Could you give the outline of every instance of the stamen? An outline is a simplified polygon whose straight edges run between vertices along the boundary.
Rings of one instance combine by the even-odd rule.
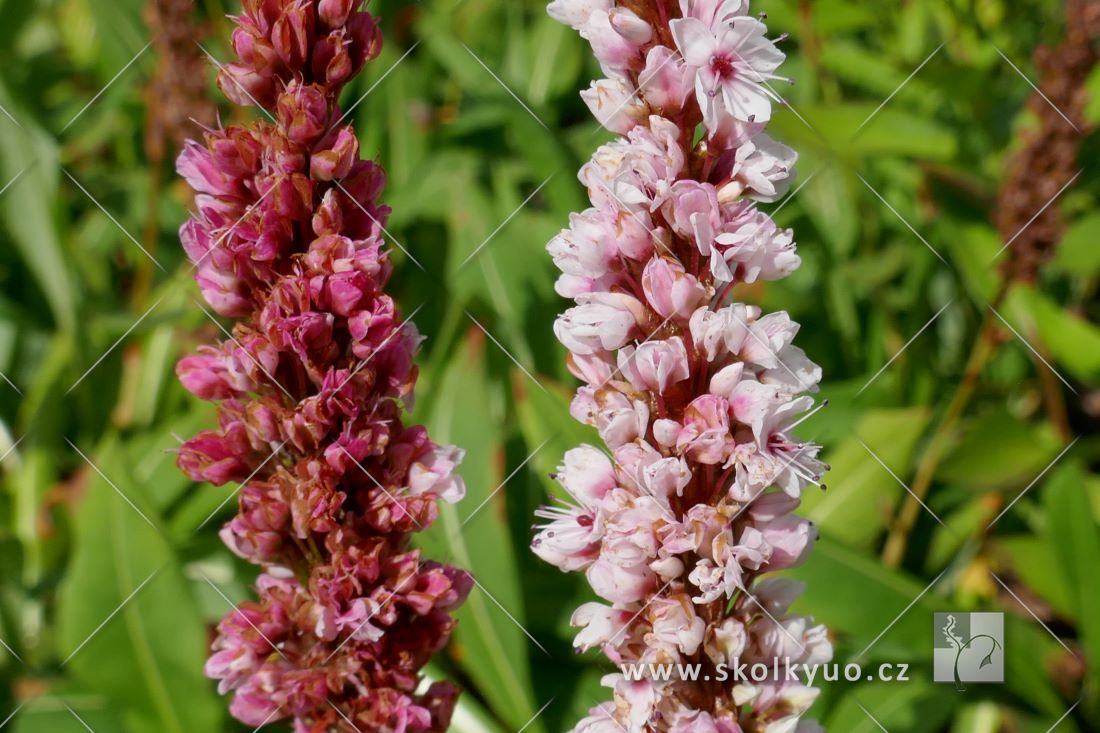
[[[822,401],[819,405],[786,428],[786,430],[791,430],[802,424],[804,422],[812,417],[820,411],[829,405],[829,400],[827,399]]]

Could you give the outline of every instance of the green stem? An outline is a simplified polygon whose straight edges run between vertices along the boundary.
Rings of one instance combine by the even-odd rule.
[[[948,445],[952,442],[955,427],[969,403],[975,391],[983,368],[996,349],[996,323],[992,312],[1003,303],[1008,290],[1008,282],[1003,280],[998,291],[985,315],[963,377],[952,398],[917,467],[913,483],[885,544],[882,555],[883,563],[889,567],[897,567],[903,559],[909,538],[922,509],[922,505],[929,492],[937,470]]]

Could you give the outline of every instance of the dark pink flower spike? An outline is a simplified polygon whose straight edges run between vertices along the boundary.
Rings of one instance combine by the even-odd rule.
[[[245,0],[231,41],[238,58],[221,69],[219,85],[232,102],[263,107],[274,119],[208,132],[204,143],[188,142],[176,168],[196,192],[196,212],[179,232],[203,296],[216,313],[237,319],[229,339],[181,359],[176,369],[183,385],[197,397],[218,403],[219,429],[204,431],[183,445],[177,463],[191,478],[219,485],[241,481],[237,514],[219,533],[232,552],[261,567],[256,599],[223,619],[206,670],[224,694],[232,693],[231,714],[251,727],[290,717],[297,733],[333,731],[347,719],[363,732],[440,733],[447,729],[459,692],[450,682],[435,683],[419,694],[422,666],[447,643],[455,623],[450,613],[466,599],[472,580],[466,572],[423,559],[408,545],[412,534],[433,524],[440,500],[455,502],[465,494],[462,479],[453,473],[463,451],[434,444],[423,428],[403,426],[401,410],[412,402],[417,372],[413,359],[421,339],[384,291],[392,269],[380,235],[390,210],[377,202],[385,179],[377,164],[359,159],[359,143],[351,126],[338,125],[340,88],[380,51],[380,28],[358,0]]]

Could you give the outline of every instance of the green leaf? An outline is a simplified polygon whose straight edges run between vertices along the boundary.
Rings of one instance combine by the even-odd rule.
[[[858,213],[852,187],[852,176],[836,165],[828,165],[820,170],[800,191],[800,202],[820,233],[832,247],[838,258],[850,254],[856,241],[859,231]]]
[[[1048,541],[1054,549],[1059,565],[1066,578],[1087,659],[1088,676],[1086,686],[1087,702],[1086,709],[1093,714],[1100,712],[1100,586],[1096,581],[1096,572],[1100,565],[1100,528],[1094,520],[1083,487],[1083,472],[1078,464],[1071,462],[1059,467],[1044,486],[1044,498],[1049,524]]]
[[[174,733],[216,729],[223,717],[223,705],[202,673],[207,644],[206,633],[198,617],[194,599],[166,540],[117,492],[122,492],[139,507],[147,506],[138,487],[132,482],[122,447],[114,436],[108,436],[92,458],[110,482],[91,470],[85,497],[76,520],[73,559],[59,593],[58,621],[61,651],[68,659],[63,668],[86,689],[95,691],[125,710],[129,731],[159,730]]]
[[[830,36],[862,29],[874,24],[875,15],[869,7],[862,3],[851,0],[820,0],[814,4],[813,25],[815,32],[821,35]]]
[[[1028,588],[1053,607],[1056,611],[1069,617],[1076,614],[1069,577],[1059,563],[1054,544],[1048,538],[1029,535],[1012,535],[996,538],[993,543],[994,555],[1002,557],[1007,569],[1024,583]]]
[[[987,303],[993,298],[998,286],[999,276],[993,261],[1003,244],[999,234],[989,226],[984,224],[967,224],[957,231],[951,230],[943,240],[950,255],[949,259],[959,270],[970,294],[978,303]]]
[[[904,110],[888,106],[875,113],[877,103],[848,103],[829,105],[805,105],[798,110],[802,118],[810,122],[816,132],[811,131],[793,114],[780,110],[773,119],[777,137],[790,144],[820,148],[823,141],[826,148],[842,159],[852,161],[881,155],[918,158],[925,160],[948,161],[955,157],[957,150],[956,137],[950,129],[929,118],[916,116]],[[861,131],[860,126],[870,118],[869,122]]]
[[[1091,277],[1100,273],[1100,247],[1096,246],[1100,238],[1100,213],[1089,214],[1074,222],[1066,231],[1049,266],[1063,273],[1075,276]]]
[[[142,17],[143,0],[88,0],[94,16],[96,29],[101,39],[100,48],[100,72],[104,84],[123,68],[145,44],[149,39],[149,31]]]
[[[0,80],[0,104],[19,120],[20,129],[13,129],[9,120],[0,120],[6,129],[0,136],[0,174],[3,178],[0,187],[7,187],[0,199],[0,209],[3,213],[3,227],[11,238],[50,306],[56,324],[66,331],[76,323],[76,297],[72,279],[56,228],[55,214],[58,198],[59,156],[57,145],[13,100],[2,80]]]
[[[986,527],[995,515],[985,495],[972,498],[942,517],[945,526],[936,525],[933,530],[933,538],[925,556],[924,571],[934,573],[947,566],[956,556],[967,541]]]
[[[599,435],[596,430],[575,420],[569,413],[571,394],[567,389],[539,375],[539,382],[545,387],[545,391],[537,387],[524,375],[516,369],[513,373],[513,390],[521,430],[530,450],[542,445],[543,447],[532,460],[540,479],[546,487],[549,494],[567,498],[566,493],[559,483],[548,476],[556,470],[565,452],[582,444],[600,445]]]
[[[1003,315],[1033,348],[1045,347],[1050,353],[1047,362],[1054,361],[1056,369],[1062,366],[1073,376],[1089,384],[1100,383],[1100,327],[1066,311],[1045,294],[1033,288],[1020,286],[1011,291],[1008,303]]]
[[[827,729],[849,733],[877,733],[883,729],[908,733],[932,733],[939,730],[944,723],[951,718],[955,708],[963,699],[951,686],[935,685],[927,677],[918,677],[910,670],[908,683],[873,682],[861,684],[845,693],[835,709],[825,722]]]
[[[792,575],[807,582],[806,590],[798,602],[799,607],[830,627],[850,648],[859,651],[883,631],[908,604],[921,593],[926,584],[880,565],[877,560],[823,537],[815,546],[806,564],[793,571]],[[925,596],[913,613],[906,614],[873,646],[874,658],[899,659],[918,653],[923,657],[930,657],[930,649],[923,649],[925,637],[929,636],[932,625],[929,601]],[[860,603],[851,603],[854,598],[860,599]]]
[[[186,439],[216,424],[213,405],[196,401],[192,409],[186,413],[175,416],[169,425],[156,426],[128,441],[124,448],[134,481],[145,488],[142,496],[160,512],[166,511],[194,483],[176,465],[176,454],[170,451],[178,445],[174,436],[178,435]],[[226,495],[231,489],[219,489],[216,493]]]
[[[995,408],[973,420],[940,465],[937,475],[939,479],[977,490],[996,490],[1025,485],[1035,478],[1063,446],[1053,427],[1047,423],[1034,424],[1023,421],[1001,408]]]
[[[1087,101],[1084,111],[1084,116],[1090,123],[1095,124],[1100,121],[1100,68],[1095,68],[1089,76],[1085,85],[1087,92]]]
[[[888,59],[858,43],[842,39],[831,40],[830,43],[824,44],[821,49],[821,62],[842,80],[872,92],[874,96],[885,98],[893,94],[905,80],[906,74],[896,70]],[[909,85],[916,85],[919,80],[913,79]],[[919,90],[909,89],[911,94]]]
[[[35,3],[28,0],[0,0],[0,48],[8,49],[12,47],[13,40],[17,33],[31,16],[36,7]]]
[[[478,701],[470,694],[463,694],[459,699],[451,720],[449,733],[504,733],[504,729],[500,727]],[[430,663],[425,669],[425,678],[430,682],[447,679],[448,675]]]
[[[103,698],[88,699],[84,697],[77,697],[78,691],[74,694],[54,695],[34,701],[21,711],[13,722],[13,733],[86,733],[89,729],[97,733],[125,733],[126,729],[120,715],[120,711],[112,709]]]
[[[582,68],[585,56],[584,41],[576,32],[545,14],[539,14],[531,35],[531,55],[526,94],[533,106],[540,107],[555,95],[574,92],[577,78]]]
[[[904,490],[885,468],[881,466],[862,444],[861,440],[896,474],[904,480],[917,443],[927,424],[930,415],[926,409],[917,407],[891,410],[868,410],[860,419],[855,428],[855,434],[827,453],[826,458],[832,467],[825,479],[829,488],[826,492],[810,491],[804,495],[804,510],[807,516],[818,524],[825,535],[854,547],[869,547],[885,526],[885,518],[897,502]]]
[[[981,702],[979,703],[966,705],[957,713],[950,733],[997,733],[1001,728],[1002,716],[998,705],[992,702]]]
[[[438,523],[417,539],[430,558],[449,561],[471,572],[480,585],[475,585],[465,605],[456,614],[458,621],[453,643],[455,660],[474,681],[496,714],[512,728],[519,729],[532,718],[539,708],[531,689],[528,654],[529,644],[522,627],[525,617],[513,544],[503,511],[508,486],[496,491],[503,481],[501,443],[497,398],[486,374],[485,351],[487,341],[479,330],[471,330],[464,346],[444,374],[437,399],[426,422],[434,441],[457,443],[467,452],[459,471],[468,487],[466,497],[458,506],[441,504]],[[542,731],[541,723],[536,720],[527,730]]]

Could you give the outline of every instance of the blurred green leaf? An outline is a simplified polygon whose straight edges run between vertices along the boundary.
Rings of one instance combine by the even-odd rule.
[[[516,370],[512,376],[513,389],[521,430],[530,449],[544,445],[532,461],[549,495],[567,499],[567,494],[557,481],[549,477],[557,469],[565,452],[582,444],[600,445],[599,436],[595,429],[573,419],[569,411],[571,396],[568,390],[544,377],[539,377],[539,382],[545,387],[545,391],[536,386],[524,375]]]
[[[833,248],[838,257],[843,257],[849,254],[855,244],[859,231],[858,213],[852,187],[853,177],[835,165],[826,165],[817,172],[813,179],[806,183],[799,194],[804,207],[820,233]]]
[[[32,13],[36,8],[36,3],[29,0],[0,0],[0,48],[6,49],[11,47],[12,41],[25,22],[30,18]]]
[[[90,729],[96,733],[124,733],[127,729],[123,724],[117,710],[111,709],[103,699],[88,700],[66,695],[64,699],[51,696],[47,698],[34,701],[21,711],[13,722],[13,733],[87,733]]]
[[[926,643],[931,632],[932,616],[932,599],[925,595],[911,611],[897,618],[898,614],[920,595],[926,585],[898,572],[885,568],[876,560],[824,536],[816,545],[806,564],[791,572],[794,577],[807,581],[806,589],[797,606],[814,615],[815,619],[830,626],[848,648],[859,651],[897,619],[897,623],[874,645],[872,659],[906,659],[912,661],[931,657],[931,650]]]
[[[842,103],[828,106],[806,105],[797,110],[813,129],[809,131],[803,122],[792,114],[777,114],[774,121],[775,135],[789,144],[800,141],[804,145],[817,148],[823,146],[844,161],[883,155],[910,156],[927,160],[946,161],[954,157],[957,150],[956,138],[950,130],[933,120],[917,116],[897,107],[884,107],[876,113],[877,104]]]
[[[845,695],[825,723],[827,729],[849,733],[877,733],[882,730],[903,730],[909,733],[932,733],[939,730],[950,717],[963,698],[951,686],[935,685],[926,677],[910,672],[907,683],[871,682],[860,684]]]
[[[935,573],[941,570],[953,560],[965,543],[987,526],[994,515],[990,510],[990,504],[987,497],[981,496],[970,499],[942,518],[944,526],[936,526],[925,560],[924,569],[926,573]]]
[[[1049,538],[1023,534],[1000,537],[994,540],[995,554],[1003,556],[1007,563],[1007,568],[1022,582],[1058,612],[1069,617],[1074,617],[1076,606],[1072,599],[1073,593],[1064,567],[1060,564],[1058,554]]]
[[[541,14],[535,20],[534,27],[530,32],[530,71],[526,74],[528,81],[526,91],[527,97],[534,106],[543,106],[551,97],[564,93],[573,93],[579,73],[583,67],[586,54],[585,41],[571,29],[547,15]]]
[[[949,235],[944,240],[952,264],[958,268],[971,297],[976,301],[979,308],[983,309],[993,298],[998,286],[998,274],[994,260],[1003,244],[998,233],[986,224],[973,224],[962,227],[959,231],[949,231]]]
[[[1100,213],[1093,213],[1080,218],[1068,227],[1058,246],[1050,267],[1071,275],[1095,276],[1100,273],[1100,247],[1096,246],[1100,238]]]
[[[958,714],[951,729],[951,733],[996,733],[1001,730],[1002,716],[996,704],[992,702],[979,702],[979,703],[964,705]]]
[[[1067,582],[1068,591],[1080,626],[1083,645],[1088,662],[1087,695],[1086,710],[1089,715],[1100,713],[1100,584],[1096,584],[1096,572],[1100,565],[1100,526],[1094,521],[1083,488],[1083,474],[1077,462],[1069,462],[1057,468],[1044,487],[1044,501],[1050,524],[1048,539]]]
[[[1047,296],[1036,289],[1019,286],[1010,293],[1008,307],[1003,314],[1013,325],[1023,338],[1030,342],[1037,337],[1041,341],[1028,344],[1033,348],[1046,347],[1057,364],[1066,368],[1071,375],[1089,384],[1100,383],[1100,327],[1081,318],[1066,312]]]
[[[126,460],[136,484],[145,488],[142,496],[160,512],[166,512],[193,482],[176,465],[176,455],[173,451],[179,446],[173,434],[187,438],[216,423],[213,405],[200,402],[195,408],[175,418],[170,427],[150,428],[147,433],[136,436],[125,444]],[[218,493],[228,493],[227,489],[219,489]]]
[[[12,129],[12,122],[0,118],[0,123],[7,127],[0,136],[0,173],[3,177],[4,196],[0,196],[0,211],[4,212],[3,224],[50,306],[56,324],[65,331],[75,325],[76,293],[57,232],[55,219],[58,193],[59,163],[57,145],[13,100],[2,79],[0,79],[0,106],[19,116],[19,129]]]
[[[148,29],[140,14],[144,5],[143,0],[86,0],[94,15],[96,31],[100,38],[99,46],[102,82],[104,84],[114,76],[148,41]],[[93,88],[92,95],[97,92]]]
[[[902,661],[930,663],[931,651],[930,636],[935,612],[951,608],[942,598],[943,586],[921,581],[882,566],[877,560],[823,537],[806,563],[792,572],[793,577],[806,581],[806,590],[795,606],[832,628],[844,646],[857,653],[874,642],[867,654],[871,660]],[[1006,616],[1006,686],[1034,709],[1058,716],[1068,707],[1052,686],[1044,668],[1063,650],[1046,633],[1029,619]]]
[[[449,729],[453,733],[504,733],[504,729],[499,726],[488,712],[470,695],[464,694],[459,699],[454,711]],[[448,679],[447,675],[430,662],[424,669],[424,676],[430,682]]]
[[[896,474],[905,477],[915,448],[929,420],[929,412],[922,407],[893,410],[870,410],[863,414],[854,430],[855,434],[827,453],[831,468],[825,479],[829,488],[826,492],[808,491],[804,496],[804,510],[807,516],[817,523],[825,535],[854,547],[869,547],[885,526],[886,518],[904,491],[889,471],[881,466],[862,444],[861,440]]]
[[[977,490],[991,490],[1026,485],[1036,477],[1063,446],[1053,427],[1046,423],[1034,424],[1020,420],[1003,409],[994,409],[974,419],[968,426],[941,463],[938,472],[939,479]]]
[[[151,525],[115,491],[123,493],[149,516],[151,510],[130,478],[122,447],[115,436],[107,436],[91,457],[109,480],[90,470],[85,499],[76,520],[74,556],[59,595],[59,632],[66,670],[86,689],[98,692],[123,709],[128,730],[138,733],[152,729],[176,733],[217,728],[223,716],[223,705],[202,673],[206,652],[206,634],[196,612],[194,601],[170,548],[157,529]]]
[[[484,351],[487,343],[480,331],[472,330],[459,355],[450,364],[439,387],[442,397],[433,404],[427,423],[434,440],[460,444],[467,452],[459,471],[466,483],[468,493],[460,506],[441,505],[439,522],[417,539],[433,559],[446,559],[471,572],[478,581],[464,606],[457,612],[458,624],[455,635],[456,662],[474,679],[496,713],[511,727],[519,728],[528,722],[539,708],[532,693],[528,665],[529,645],[522,628],[524,616],[513,544],[500,506],[506,499],[507,486],[498,491],[503,478],[499,445],[503,441],[493,421],[495,395],[487,377]],[[541,722],[535,721],[528,730],[542,731]]]

